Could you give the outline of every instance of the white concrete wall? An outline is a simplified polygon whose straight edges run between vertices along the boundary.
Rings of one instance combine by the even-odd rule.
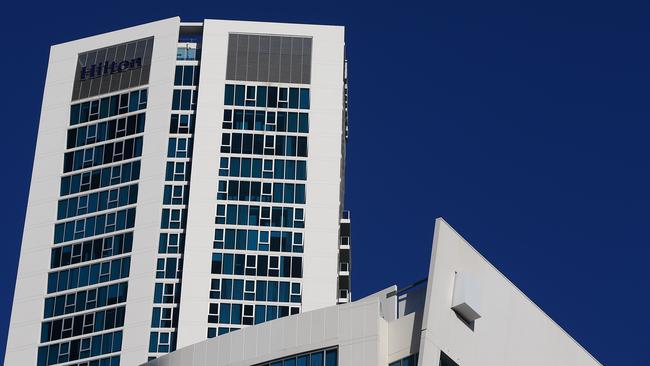
[[[339,365],[371,366],[382,365],[380,345],[381,329],[386,327],[385,321],[379,316],[379,299],[372,299],[367,301],[330,307],[274,320],[204,341],[181,349],[152,361],[146,365],[151,366],[248,366],[275,359],[327,347],[338,346],[339,354]]]
[[[421,365],[437,365],[441,349],[461,366],[546,366],[550,365],[583,366],[601,365],[596,360],[484,258],[443,220],[439,218],[436,223],[424,313],[419,360]],[[475,321],[473,330],[457,317],[451,306],[455,272],[468,272],[476,282],[480,291],[481,317]]]
[[[342,128],[343,63],[344,33],[343,27],[215,20],[204,20],[202,53],[194,146],[183,277],[179,323],[178,344],[179,348],[204,340],[207,336],[212,244],[214,235],[219,156],[222,130],[223,98],[226,70],[228,34],[241,33],[310,36],[313,40],[310,124],[308,143],[308,178],[306,183],[305,236],[303,263],[303,279],[302,312],[336,304],[339,211]]]
[[[155,255],[157,247],[163,187],[164,163],[170,114],[176,47],[180,18],[171,18],[160,21],[53,46],[50,53],[28,204],[6,353],[5,365],[34,365],[36,361],[51,252],[59,191],[69,118],[73,82],[78,53],[138,39],[154,36],[154,40],[144,138],[140,184],[135,226],[124,335],[122,365],[134,365],[146,360],[155,270]]]

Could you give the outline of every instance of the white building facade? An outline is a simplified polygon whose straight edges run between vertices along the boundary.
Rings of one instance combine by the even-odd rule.
[[[441,218],[436,223],[428,277],[402,290],[393,286],[365,298],[349,303],[311,311],[246,328],[221,337],[197,343],[151,361],[146,366],[407,366],[421,365],[434,366],[601,366],[599,362],[594,358],[484,258]]]
[[[215,336],[286,316],[350,302],[350,277],[349,214],[343,210],[345,147],[347,136],[347,95],[343,27],[211,20],[183,24],[178,17],[52,46],[50,54],[5,361],[5,365],[135,365]]]

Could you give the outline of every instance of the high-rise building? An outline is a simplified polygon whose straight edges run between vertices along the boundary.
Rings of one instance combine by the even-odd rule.
[[[53,46],[50,53],[6,355],[6,365],[137,365],[169,352],[233,330],[298,313],[350,302],[350,216],[344,209],[344,174],[347,131],[347,90],[343,27],[212,20],[184,24],[178,17],[147,24]]]

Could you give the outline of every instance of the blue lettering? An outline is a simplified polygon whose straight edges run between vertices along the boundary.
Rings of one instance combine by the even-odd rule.
[[[109,74],[113,74],[122,72],[129,70],[137,69],[142,67],[142,58],[135,58],[130,60],[125,60],[120,62],[114,61],[109,63],[108,61],[102,63],[102,62],[88,66],[82,66],[80,71],[79,80],[82,81],[99,77]]]

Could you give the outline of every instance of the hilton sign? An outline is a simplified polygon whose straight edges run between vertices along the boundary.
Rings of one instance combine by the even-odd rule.
[[[119,62],[115,61],[111,62],[105,62],[82,67],[80,73],[80,81],[91,79],[107,75],[119,73],[124,71],[137,69],[142,67],[142,58],[138,57],[127,61],[127,60]]]
[[[148,85],[154,41],[154,37],[149,37],[82,52],[78,55],[76,67],[74,71],[74,81],[72,95],[73,101],[115,92],[126,89]]]

